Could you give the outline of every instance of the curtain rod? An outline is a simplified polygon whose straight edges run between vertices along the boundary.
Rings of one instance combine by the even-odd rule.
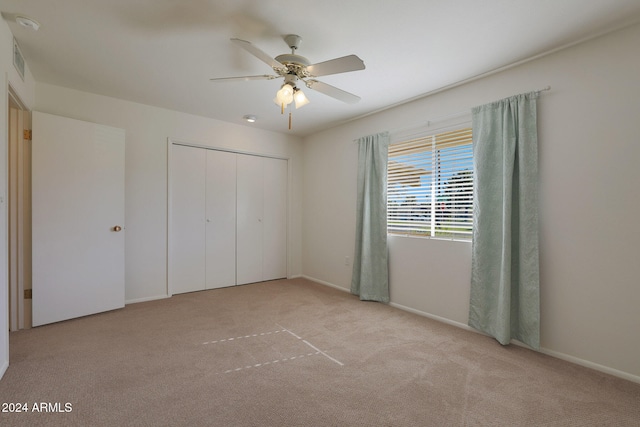
[[[427,120],[427,121],[420,124],[388,130],[391,135],[392,134],[407,131],[412,129],[416,129],[430,126],[433,124],[456,118],[461,118],[471,113],[471,108],[451,114],[437,117],[434,119]],[[533,92],[538,93],[551,90],[551,86],[547,86],[538,90],[530,91]]]

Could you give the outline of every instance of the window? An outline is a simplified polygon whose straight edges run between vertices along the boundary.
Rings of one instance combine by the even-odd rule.
[[[471,240],[472,228],[473,182],[472,128],[464,128],[401,142],[394,143],[389,146],[387,220],[388,233],[458,240]]]

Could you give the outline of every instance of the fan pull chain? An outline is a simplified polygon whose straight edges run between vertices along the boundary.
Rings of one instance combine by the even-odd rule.
[[[291,130],[292,128],[292,114],[290,111],[289,116],[289,120],[288,129]]]

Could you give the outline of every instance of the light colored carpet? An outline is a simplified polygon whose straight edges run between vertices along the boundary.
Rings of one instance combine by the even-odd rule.
[[[0,413],[0,425],[49,426],[474,426],[640,426],[640,385],[619,379],[518,347],[502,347],[492,339],[376,303],[360,302],[355,296],[301,279],[262,283],[175,296],[169,299],[130,305],[124,309],[14,333],[10,337],[11,364],[0,384],[0,402],[28,403],[29,413]],[[32,405],[42,402],[63,412],[68,402],[72,412],[32,413]]]

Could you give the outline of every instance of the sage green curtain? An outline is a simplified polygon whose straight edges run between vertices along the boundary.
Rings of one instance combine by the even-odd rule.
[[[356,236],[351,289],[351,293],[359,296],[361,300],[389,302],[388,267],[387,232],[387,166],[389,138],[388,132],[378,134],[361,138],[357,141],[359,149],[358,162],[356,224]]]
[[[472,114],[474,161],[474,226],[472,246],[472,266],[469,325],[494,337],[503,345],[508,344],[513,337],[535,349],[539,348],[539,318],[538,196],[537,137],[537,92],[531,92],[474,108]]]

